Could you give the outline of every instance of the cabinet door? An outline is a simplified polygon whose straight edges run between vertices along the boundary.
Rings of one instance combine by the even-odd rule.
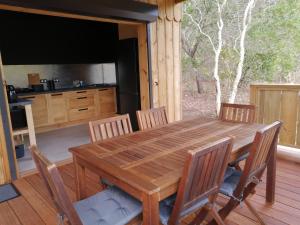
[[[34,123],[35,127],[39,127],[44,126],[49,124],[48,119],[48,111],[46,95],[44,94],[39,94],[41,95],[25,96],[20,97],[31,100],[32,100],[32,111]]]
[[[49,116],[49,122],[53,124],[67,122],[66,99],[65,101],[64,93],[55,93],[53,94],[48,94],[47,96],[48,100]]]
[[[116,105],[116,97],[115,88],[106,88],[102,89],[98,89],[99,107],[99,112],[100,116],[103,116],[111,114],[115,114],[117,110]]]

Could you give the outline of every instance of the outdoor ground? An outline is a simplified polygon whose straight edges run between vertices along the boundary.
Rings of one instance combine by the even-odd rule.
[[[183,89],[182,101],[183,113],[183,118],[186,118],[192,116],[199,115],[204,116],[213,117],[216,115],[215,108],[215,91],[211,88],[200,94],[195,90],[190,90],[192,89],[187,86],[189,85],[185,83]],[[235,102],[238,103],[244,104],[248,104],[249,102],[249,94],[250,92],[249,87],[243,87],[238,90],[238,94]],[[226,91],[224,87],[223,90],[224,96],[222,102],[227,102],[228,97],[228,93]]]

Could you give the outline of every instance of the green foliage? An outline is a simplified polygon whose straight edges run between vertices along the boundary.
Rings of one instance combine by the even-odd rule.
[[[286,80],[287,75],[295,70],[299,64],[300,48],[300,0],[280,0],[274,5],[265,10],[265,8],[255,15],[251,28],[248,33],[249,39],[249,43],[247,46],[246,62],[245,67],[249,69],[245,75],[248,76],[252,75],[255,80],[271,81],[281,79]]]
[[[300,0],[274,0],[272,3],[261,0],[257,0],[256,7],[252,15],[252,22],[247,33],[246,40],[246,52],[242,78],[241,82],[245,84],[255,81],[265,81],[269,82],[276,81],[288,81],[288,74],[297,71],[300,67]],[[240,14],[240,23],[245,4],[245,0],[228,0],[227,6],[223,16],[225,26],[224,29],[224,46],[221,54],[220,67],[220,75],[222,80],[231,81],[234,79],[239,56],[234,48],[234,42],[239,32],[236,17],[237,13]],[[198,39],[201,42],[193,59],[188,54],[182,53],[183,72],[194,76],[197,70],[200,74],[208,77],[212,77],[214,55],[211,46],[206,37],[200,34],[187,16],[183,16],[182,31],[187,38],[187,42],[191,49]],[[201,25],[204,31],[210,35],[215,42],[216,38],[216,14],[215,1],[207,0],[198,0],[197,3],[200,7],[202,11],[202,18]],[[192,17],[199,21],[199,16],[190,0],[185,2],[185,10],[194,16]]]

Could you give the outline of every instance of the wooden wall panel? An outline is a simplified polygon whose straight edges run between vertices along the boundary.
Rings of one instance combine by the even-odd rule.
[[[170,121],[180,120],[182,116],[181,99],[181,57],[180,38],[181,8],[182,8],[181,4],[176,4],[174,0],[156,0],[159,8],[159,17],[156,23],[151,23],[151,43],[152,65],[152,77],[153,103],[154,107],[166,106],[168,117]],[[156,3],[152,0],[148,0],[149,3]]]
[[[280,110],[281,106],[280,105],[280,101],[277,100],[281,98],[281,92],[279,91],[272,91],[266,90],[264,92],[262,105],[264,107],[261,107],[263,111],[264,110],[261,114],[262,121],[260,121],[261,123],[270,124],[275,121],[280,119]]]
[[[300,148],[300,85],[286,84],[257,84],[251,85],[250,92],[250,103],[256,105],[257,109],[257,113],[256,118],[259,123],[269,124],[275,121],[275,120],[279,120],[283,122],[283,127],[281,130],[279,137],[279,143],[283,145]]]
[[[280,134],[280,142],[283,144],[288,144],[292,143],[295,144],[296,133],[297,117],[297,112],[298,106],[297,108],[298,96],[298,91],[288,91],[284,90],[283,92],[282,90],[281,101],[281,114],[280,118],[283,122],[284,120],[283,128]]]

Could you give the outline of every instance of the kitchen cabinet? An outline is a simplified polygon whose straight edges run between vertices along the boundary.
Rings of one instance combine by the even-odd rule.
[[[54,93],[52,94],[47,94],[48,107],[49,119],[49,123],[52,124],[67,122],[68,118],[67,119],[66,104],[64,93]]]
[[[117,112],[116,101],[116,91],[114,87],[108,87],[110,88],[87,89],[72,91],[57,92],[45,94],[39,94],[23,96],[19,96],[19,98],[24,98],[32,100],[32,108],[34,124],[38,131],[44,131],[88,122],[88,121],[100,119],[106,117],[112,116]]]
[[[48,107],[47,102],[46,95],[42,94],[40,95],[23,96],[20,98],[25,98],[31,100],[32,102],[32,111],[34,123],[34,125],[36,128],[48,125],[49,124],[48,117]]]
[[[67,93],[67,100],[69,119],[71,121],[76,121],[89,119],[94,120],[97,115],[96,110],[97,106],[95,101],[96,97],[95,95],[96,91],[94,90],[82,90],[80,91],[76,91]]]
[[[104,88],[102,89],[98,89],[99,112],[99,116],[105,116],[111,114],[113,114],[117,112],[116,99],[116,92],[115,88]]]

